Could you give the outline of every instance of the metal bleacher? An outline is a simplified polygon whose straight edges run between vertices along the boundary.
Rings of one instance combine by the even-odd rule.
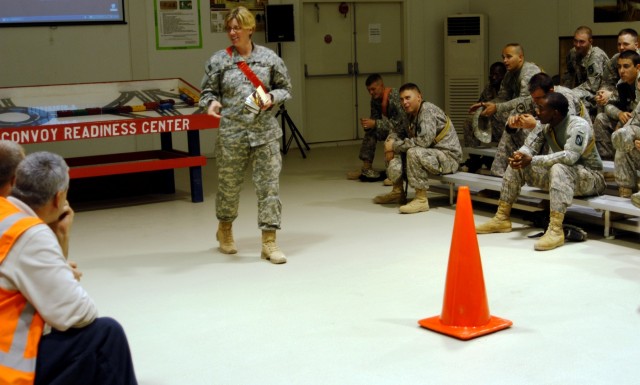
[[[640,209],[634,206],[628,198],[620,198],[617,194],[617,190],[615,192],[593,197],[574,197],[571,208],[589,215],[590,222],[600,223],[604,228],[604,237],[612,237],[612,229],[617,229],[640,233]],[[450,204],[454,204],[457,187],[468,186],[471,192],[472,200],[487,203],[497,204],[498,198],[479,193],[481,191],[488,191],[500,192],[503,178],[475,173],[459,172],[456,173],[431,177],[433,181],[432,189],[448,195]],[[549,193],[537,188],[525,185],[521,191],[519,201],[513,207],[532,211],[540,209],[537,203],[543,200],[549,200]],[[465,154],[473,154],[491,156],[495,155],[495,148],[486,147],[484,148],[464,148]],[[604,172],[613,172],[614,166],[612,161],[604,161]]]

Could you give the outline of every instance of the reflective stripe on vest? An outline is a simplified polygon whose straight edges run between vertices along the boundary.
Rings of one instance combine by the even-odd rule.
[[[33,306],[29,303],[19,291],[0,289],[0,384],[32,384],[34,380],[37,354],[37,347],[43,330],[44,322]],[[3,262],[14,243],[25,231],[35,225],[43,223],[40,219],[24,213],[4,198],[0,198],[0,250],[0,264]]]

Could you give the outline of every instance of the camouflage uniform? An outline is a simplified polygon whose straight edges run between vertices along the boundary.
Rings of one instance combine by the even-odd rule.
[[[216,158],[218,169],[218,190],[216,200],[216,216],[222,222],[230,222],[237,218],[240,192],[244,179],[245,171],[250,162],[253,169],[253,180],[258,200],[258,225],[261,230],[273,230],[281,228],[281,204],[279,196],[279,178],[282,162],[278,139],[282,136],[282,130],[271,111],[264,111],[254,114],[244,109],[245,98],[253,92],[255,88],[249,79],[237,66],[237,62],[246,61],[251,69],[268,89],[273,98],[274,105],[279,104],[291,98],[291,82],[284,62],[270,49],[254,44],[250,56],[245,59],[234,50],[232,57],[224,50],[216,52],[205,65],[205,75],[202,79],[200,105],[206,108],[214,99],[222,104],[220,124],[216,146]]]
[[[604,68],[601,82],[600,89],[607,88],[613,90],[612,94],[609,98],[609,103],[618,102],[618,92],[616,86],[620,78],[618,70],[618,59],[621,53],[617,53],[611,57]],[[600,106],[598,106],[598,112],[602,112]],[[640,49],[635,51],[640,54]],[[602,152],[600,156],[603,156]]]
[[[572,116],[568,116],[555,128],[538,123],[528,136],[524,145],[518,150],[533,157],[530,165],[522,169],[516,170],[508,167],[504,176],[500,199],[512,205],[516,200],[524,183],[549,191],[550,199],[550,208],[552,212],[566,213],[567,208],[571,203],[574,196],[588,196],[602,193],[606,187],[604,177],[602,173],[603,165],[597,150],[593,144],[593,130],[583,118]],[[545,144],[549,147],[549,155],[539,155]]]
[[[456,131],[447,115],[437,106],[424,100],[415,118],[409,117],[409,125],[405,131],[391,133],[390,138],[394,139],[394,151],[396,155],[389,163],[387,169],[387,176],[396,184],[401,181],[403,174],[402,154],[406,154],[406,170],[409,183],[412,188],[425,190],[429,188],[428,179],[429,175],[451,174],[457,171],[462,157],[462,151]],[[442,138],[437,138],[443,130],[447,130]]]
[[[383,113],[382,104],[382,100],[371,99],[371,109],[370,118],[375,120],[375,127],[365,131],[359,155],[359,159],[363,161],[373,162],[376,149],[376,145],[378,141],[384,141],[392,130],[405,124],[406,120],[406,115],[403,109],[398,90],[393,87],[389,94],[386,115]]]
[[[507,158],[519,147],[518,143],[523,143],[527,133],[520,130],[505,129],[506,123],[508,118],[513,112],[514,107],[522,106],[522,102],[530,95],[528,89],[530,78],[541,71],[537,65],[528,62],[524,62],[522,67],[517,71],[507,73],[501,84],[501,87],[497,98],[492,101],[496,103],[496,112],[491,119],[491,123],[492,130],[499,130],[500,134],[500,138],[493,163],[491,169],[492,175],[503,176],[507,162]],[[520,113],[516,108],[515,113]]]
[[[554,86],[554,91],[561,94],[567,98],[569,104],[568,115],[573,116],[579,116],[585,119],[591,127],[591,122],[588,111],[584,106],[578,95],[568,88],[561,86]],[[524,129],[515,129],[507,128],[506,132],[510,132],[515,130],[520,131],[519,135],[510,135],[512,140],[511,145],[514,146],[508,149],[514,148],[510,152],[506,152],[505,155],[495,158],[492,165],[492,170],[506,170],[508,163],[508,159],[514,151],[523,145],[527,135],[531,131]],[[532,97],[530,96],[522,99],[520,98],[504,103],[504,105],[512,108],[512,115],[523,114],[530,114],[536,116],[535,106]],[[498,150],[501,151],[500,147]]]
[[[621,187],[635,190],[637,185],[637,170],[640,170],[640,152],[635,146],[634,141],[640,139],[640,120],[634,117],[628,124],[613,132],[611,139],[615,150],[615,156],[614,160],[615,168],[614,172],[616,183]]]
[[[592,46],[585,57],[579,58],[574,47],[569,51],[566,58],[567,71],[563,76],[562,85],[572,89],[578,94],[589,109],[597,107],[594,98],[601,85],[605,69],[609,63],[609,59],[606,53],[598,47]]]
[[[465,147],[477,147],[481,145],[481,142],[475,137],[472,122],[472,116],[469,116],[464,122],[463,132],[464,134],[464,143]],[[489,83],[484,89],[479,98],[477,102],[487,102],[492,100],[497,97],[497,91]],[[497,136],[495,131],[492,131],[492,141],[498,142],[500,136]]]
[[[640,96],[637,87],[637,78],[632,86],[620,80],[619,80],[616,86],[617,92],[617,96],[616,100],[610,100],[604,107],[604,111],[597,114],[593,124],[597,146],[602,159],[610,160],[614,158],[615,150],[612,144],[611,136],[619,122],[619,113],[624,112],[635,111]]]
[[[617,53],[611,57],[604,67],[603,69],[601,85],[600,86],[601,88],[607,86],[615,87],[617,83],[620,79],[618,69],[618,58],[621,53]]]

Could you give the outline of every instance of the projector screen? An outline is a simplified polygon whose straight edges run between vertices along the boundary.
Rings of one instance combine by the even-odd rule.
[[[0,27],[35,26],[50,26],[92,24],[125,24],[124,5],[124,0],[0,0]]]

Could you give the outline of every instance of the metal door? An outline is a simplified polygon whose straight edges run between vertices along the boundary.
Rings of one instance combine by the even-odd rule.
[[[362,137],[363,133],[359,123],[359,118],[369,116],[370,98],[366,90],[365,81],[367,76],[373,73],[381,73],[387,86],[398,87],[402,81],[402,4],[398,2],[388,3],[305,3],[303,9],[305,84],[305,138],[312,143],[332,141],[351,140]]]

